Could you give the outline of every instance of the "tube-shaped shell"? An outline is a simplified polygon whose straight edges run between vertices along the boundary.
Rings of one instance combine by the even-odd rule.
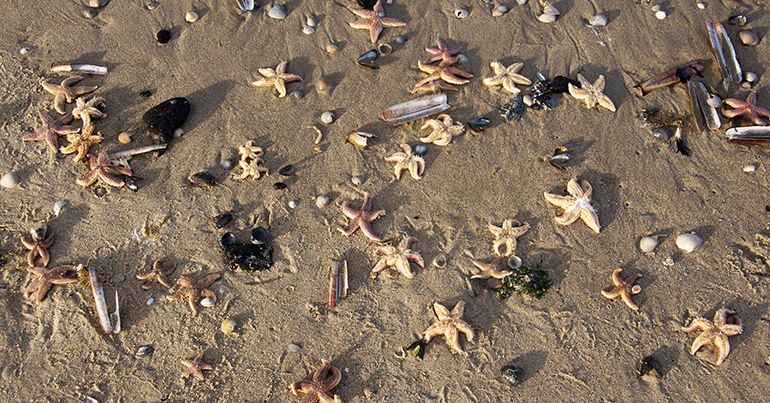
[[[354,146],[359,149],[364,149],[368,144],[368,139],[369,139],[375,136],[372,134],[360,131],[352,131],[348,136],[347,141]]]
[[[51,71],[55,73],[74,73],[81,74],[102,75],[106,75],[108,71],[107,67],[88,64],[55,63],[51,67]]]
[[[720,23],[709,20],[706,22],[710,45],[723,79],[723,86],[726,92],[732,84],[738,84],[742,79],[742,70],[737,58],[734,47],[725,28]]]
[[[643,96],[655,90],[675,85],[682,82],[682,73],[691,75],[695,74],[702,75],[705,67],[697,60],[693,60],[677,66],[658,74],[634,87],[640,91]]]
[[[688,93],[691,106],[691,110],[698,132],[702,133],[707,130],[718,130],[721,125],[721,120],[715,107],[708,102],[710,95],[702,81],[690,80],[688,83]]]
[[[110,316],[108,310],[105,300],[103,287],[97,276],[95,268],[91,267],[88,270],[91,287],[95,302],[98,317],[104,334],[111,334],[113,331],[113,327],[110,320]]]
[[[446,94],[438,94],[419,98],[391,106],[381,112],[381,119],[385,121],[388,125],[393,126],[413,121],[425,117],[440,113],[449,109],[450,105],[447,102],[447,98]]]
[[[770,126],[743,126],[741,127],[734,127],[727,130],[726,133],[728,141],[745,144],[759,144],[770,145]]]

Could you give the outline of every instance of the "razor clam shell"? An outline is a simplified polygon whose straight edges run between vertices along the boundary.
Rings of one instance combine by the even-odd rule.
[[[727,130],[726,133],[727,139],[732,142],[750,143],[759,144],[770,144],[770,126],[743,126],[739,127],[734,127]]]
[[[718,130],[721,125],[721,120],[717,112],[716,108],[708,103],[709,93],[704,84],[700,81],[689,80],[688,83],[688,94],[690,99],[691,109],[696,125],[696,128],[700,134],[707,130]]]
[[[113,326],[112,334],[116,334],[120,333],[121,329],[121,320],[120,313],[119,298],[117,290],[115,290],[115,311],[109,315]]]
[[[436,94],[438,95],[428,96],[397,104],[390,107],[381,112],[381,119],[385,121],[388,125],[393,126],[413,121],[425,117],[440,113],[450,108],[450,106],[447,102],[447,98],[446,94]]]
[[[55,63],[51,67],[51,71],[55,73],[75,73],[97,75],[106,75],[108,71],[107,67],[88,64]]]
[[[113,331],[113,327],[111,323],[107,306],[105,301],[103,288],[96,274],[95,268],[91,267],[88,270],[91,287],[95,302],[97,313],[102,329],[105,334],[111,334]]]
[[[236,0],[237,5],[240,11],[243,13],[254,10],[255,4],[254,0]]]
[[[742,71],[736,55],[734,47],[724,27],[720,23],[709,20],[707,23],[707,29],[713,54],[717,61],[718,66],[723,79],[723,86],[726,92],[729,89],[730,85],[739,83],[742,78]]]
[[[723,50],[727,52],[725,56],[727,67],[730,73],[730,78],[733,83],[737,84],[741,82],[743,77],[743,72],[737,57],[734,46],[726,30],[722,24],[716,24],[719,32]]]

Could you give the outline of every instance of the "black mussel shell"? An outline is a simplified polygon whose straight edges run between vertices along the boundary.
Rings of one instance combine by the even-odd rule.
[[[523,371],[522,369],[512,364],[508,364],[510,365],[502,366],[501,371],[502,375],[507,382],[512,386],[518,386],[521,382],[521,378]]]
[[[156,39],[158,43],[164,44],[170,41],[172,37],[172,33],[169,30],[165,29],[160,29],[156,34]]]
[[[372,10],[375,5],[376,5],[377,1],[378,0],[357,0],[358,5],[368,10]]]
[[[643,378],[651,378],[655,379],[660,378],[663,374],[658,363],[652,355],[643,357],[637,364],[637,367],[636,367],[638,375]]]
[[[273,249],[271,245],[264,244],[260,245],[252,244],[233,243],[223,247],[223,255],[225,264],[230,270],[259,271],[269,269],[273,264],[273,259],[272,255]]]
[[[269,240],[270,236],[269,231],[265,228],[260,226],[255,228],[251,230],[251,242],[254,244],[264,244]]]
[[[476,132],[479,132],[484,130],[488,127],[490,123],[490,119],[489,119],[485,117],[480,117],[470,120],[468,123],[468,127],[469,125],[470,129]]]
[[[651,130],[654,138],[665,141],[669,140],[674,134],[676,128],[672,127],[664,126],[662,127],[656,127]]]
[[[37,239],[44,239],[46,235],[47,231],[47,226],[43,225],[43,226],[35,228],[32,232],[31,230],[33,236]]]
[[[428,153],[428,146],[424,144],[419,144],[414,147],[413,154],[418,156],[423,157]]]
[[[366,52],[365,52],[358,57],[356,61],[360,66],[366,67],[372,69],[377,69],[380,67],[373,62],[379,57],[379,53],[376,49],[372,49]]]
[[[211,187],[216,185],[216,178],[210,173],[206,171],[201,171],[191,175],[188,179],[189,183],[193,186],[198,187]]]
[[[220,245],[224,248],[226,248],[236,243],[236,239],[234,235],[230,232],[226,232],[221,236],[219,241]]]
[[[223,228],[231,222],[234,216],[230,213],[223,213],[214,217],[213,221],[216,228],[219,229]]]
[[[287,188],[287,186],[285,183],[281,182],[277,182],[272,185],[275,190],[283,190]]]
[[[174,130],[182,126],[188,117],[191,109],[189,101],[183,97],[177,97],[165,101],[145,112],[142,118],[147,134],[151,136],[154,141],[163,142],[169,142],[173,137]]]
[[[292,175],[296,172],[296,168],[291,164],[289,164],[279,169],[278,173],[283,176],[288,176]]]
[[[568,93],[568,84],[581,88],[580,82],[561,75],[557,75],[551,80],[548,85],[548,89],[553,93]]]
[[[526,105],[523,101],[523,96],[520,94],[518,94],[508,102],[504,104],[498,108],[500,114],[505,120],[509,122],[513,120],[519,121],[526,109]]]
[[[139,95],[146,98],[152,96],[153,92],[150,90],[144,90],[140,92]]]
[[[549,109],[554,109],[557,105],[557,101],[554,99],[550,97],[547,97],[544,102],[545,106]]]
[[[424,340],[418,339],[405,348],[406,352],[421,359],[421,361],[424,357],[426,344]]]
[[[735,25],[742,26],[746,24],[747,23],[747,19],[745,15],[739,15],[734,15],[729,17],[728,20],[730,24]]]
[[[129,176],[131,177],[124,177],[124,179],[125,187],[134,192],[136,192],[140,189],[138,183],[142,178],[134,176]]]
[[[553,154],[549,159],[549,163],[554,167],[561,170],[565,170],[567,164],[571,158],[567,148],[563,146],[559,146],[554,150]]]

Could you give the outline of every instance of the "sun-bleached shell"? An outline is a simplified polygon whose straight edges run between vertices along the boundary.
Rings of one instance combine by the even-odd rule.
[[[651,253],[658,246],[659,242],[657,236],[645,236],[640,239],[639,243],[639,247],[642,252],[647,253]]]
[[[678,248],[687,253],[691,253],[700,247],[704,240],[694,233],[685,233],[678,236],[676,240],[676,244]]]

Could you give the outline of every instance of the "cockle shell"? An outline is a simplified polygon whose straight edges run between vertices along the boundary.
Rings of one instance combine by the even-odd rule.
[[[704,240],[694,233],[685,233],[678,236],[676,240],[677,247],[687,253],[691,253],[700,247]]]
[[[657,246],[659,244],[657,236],[645,236],[640,239],[639,243],[639,247],[642,252],[647,253],[651,253]]]

